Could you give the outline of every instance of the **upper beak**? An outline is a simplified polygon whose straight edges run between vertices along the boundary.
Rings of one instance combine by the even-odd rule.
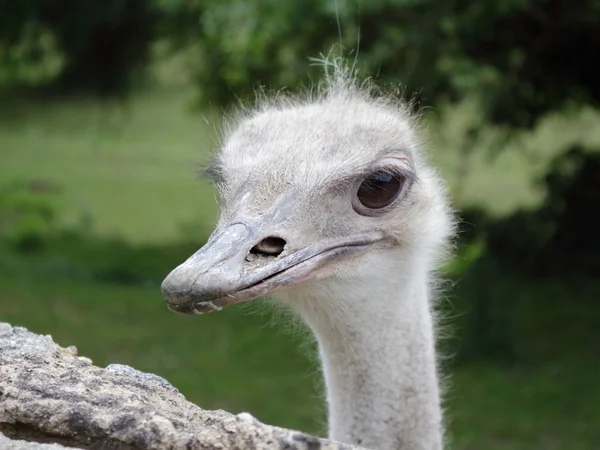
[[[321,277],[320,267],[334,260],[342,259],[365,252],[376,242],[381,240],[379,233],[342,238],[324,239],[306,247],[293,251],[288,240],[282,253],[275,257],[258,253],[257,257],[252,260],[247,257],[253,247],[264,239],[274,235],[265,233],[259,223],[247,221],[230,224],[214,232],[207,244],[169,274],[162,284],[162,293],[172,311],[188,314],[200,314],[222,309],[223,307],[267,295],[281,289]]]

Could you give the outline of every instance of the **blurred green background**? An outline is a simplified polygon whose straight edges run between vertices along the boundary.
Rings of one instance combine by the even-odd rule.
[[[326,421],[318,362],[309,334],[285,316],[257,303],[198,318],[181,317],[167,311],[158,288],[165,274],[204,243],[216,219],[215,192],[197,175],[217,145],[222,115],[240,100],[251,100],[255,88],[295,90],[321,77],[309,59],[331,50],[355,61],[360,74],[375,76],[380,85],[396,87],[421,108],[432,159],[446,179],[461,221],[456,253],[443,272],[448,281],[440,300],[445,338],[441,345],[448,379],[446,406],[451,447],[460,449],[600,449],[600,289],[600,91],[600,1],[492,0],[485,2],[426,0],[305,0],[299,1],[251,0],[0,0],[0,319],[51,336],[64,347],[74,344],[97,364],[122,363],[164,376],[192,401],[207,409],[222,408],[233,413],[248,411],[264,422],[325,435]]]

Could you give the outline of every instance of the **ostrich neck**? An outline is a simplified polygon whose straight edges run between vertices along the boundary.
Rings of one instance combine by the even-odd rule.
[[[426,274],[405,273],[404,277],[395,275],[377,284],[366,294],[362,288],[344,287],[345,298],[331,299],[316,299],[320,308],[302,308],[301,314],[313,331],[318,342],[327,391],[329,411],[329,435],[332,439],[376,449],[433,450],[442,449],[442,419],[435,356],[434,329],[429,299]],[[390,278],[397,278],[391,285]]]

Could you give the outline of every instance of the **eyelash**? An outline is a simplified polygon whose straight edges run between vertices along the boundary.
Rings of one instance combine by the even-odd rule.
[[[347,192],[347,190],[353,188],[357,183],[359,184],[367,177],[371,174],[378,171],[387,171],[395,175],[404,177],[406,181],[411,184],[420,182],[415,173],[411,170],[403,167],[388,165],[384,165],[382,166],[374,167],[357,175],[348,176],[338,181],[334,186],[334,190],[340,193]]]
[[[403,167],[393,166],[385,166],[373,169],[370,173],[373,173],[377,171],[384,171],[392,173],[393,175],[400,176],[404,178],[406,182],[413,183],[418,181],[416,174],[412,171],[408,169]],[[363,175],[368,176],[369,174]]]

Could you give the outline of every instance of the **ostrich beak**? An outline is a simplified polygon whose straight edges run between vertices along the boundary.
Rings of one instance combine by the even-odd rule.
[[[251,250],[264,239],[275,234],[260,231],[264,228],[260,222],[247,221],[230,224],[215,231],[205,246],[199,250],[169,274],[162,284],[162,293],[172,311],[185,314],[201,314],[219,310],[229,305],[268,295],[279,290],[323,277],[321,267],[332,262],[346,259],[368,251],[375,243],[381,241],[382,237],[378,232],[368,235],[361,235],[344,238],[323,239],[307,247],[288,252],[287,247],[277,256],[257,255],[254,259],[248,257]]]

